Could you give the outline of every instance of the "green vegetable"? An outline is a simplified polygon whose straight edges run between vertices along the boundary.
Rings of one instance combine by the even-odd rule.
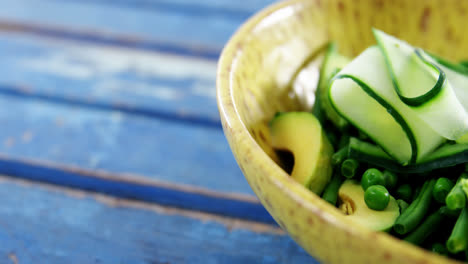
[[[381,211],[385,209],[388,205],[390,200],[390,195],[388,191],[384,186],[380,185],[373,185],[369,187],[368,187],[366,191],[365,190],[364,199],[366,204],[369,208],[374,210]]]
[[[381,51],[376,47],[370,47],[353,60],[336,75],[331,82],[329,98],[332,104],[339,113],[352,124],[365,133],[385,151],[382,152],[397,164],[404,165],[413,164],[420,161],[442,143],[445,139],[423,122],[411,108],[402,102],[394,90],[391,78],[386,67],[386,63]]]
[[[468,60],[463,60],[459,62],[460,66],[465,67],[463,68],[468,68]]]
[[[395,223],[394,228],[395,232],[399,234],[405,234],[415,229],[421,222],[427,213],[431,204],[432,196],[432,190],[435,184],[435,179],[430,179],[432,180],[425,181],[421,190],[418,196],[402,214],[398,218]]]
[[[446,244],[447,249],[452,253],[457,253],[463,251],[467,249],[468,241],[468,210],[465,206],[462,211],[460,215]]]
[[[405,201],[401,199],[400,199],[396,200],[396,201],[400,209],[400,213],[402,213],[408,208],[409,204]]]
[[[380,231],[393,231],[406,241],[429,249],[439,254],[461,259],[463,251],[468,262],[468,206],[466,201],[468,196],[468,68],[465,64],[454,63],[423,50],[378,30],[373,31],[378,44],[367,49],[351,61],[338,53],[335,43],[328,45],[321,70],[313,112],[319,117],[319,121],[309,113],[302,114],[297,112],[276,115],[271,123],[272,146],[279,154],[286,153],[293,157],[291,177],[317,194],[331,204],[338,204],[347,219],[370,229]],[[455,184],[455,176],[459,176]],[[391,196],[390,191],[397,199]]]
[[[341,130],[347,126],[347,121],[340,116],[331,105],[330,101],[328,97],[329,83],[331,78],[336,74],[337,70],[345,66],[350,60],[350,59],[338,53],[337,43],[330,43],[327,49],[324,60],[321,70],[317,94],[318,92],[318,99],[321,103],[321,106],[327,118]]]
[[[408,184],[403,184],[398,187],[396,191],[396,197],[403,200],[407,202],[410,202],[412,197],[412,189],[410,185]]]
[[[457,183],[456,183],[447,196],[445,201],[448,208],[452,210],[464,208],[466,203],[466,195],[461,186],[461,180],[467,178],[468,174],[464,173],[458,178]]]
[[[468,114],[454,93],[451,83],[446,81],[447,77],[444,71],[434,64],[434,60],[422,50],[414,48],[407,43],[383,32],[375,29],[373,31],[379,47],[383,54],[390,73],[393,85],[397,94],[401,101],[409,107],[411,112],[415,114],[441,136],[451,140],[455,140],[468,132]]]
[[[362,141],[356,138],[351,138],[349,146],[349,157],[351,158],[377,166],[382,167],[395,172],[406,173],[423,173],[432,171],[436,169],[449,167],[468,162],[468,144],[453,144],[447,143],[442,145],[432,152],[428,154],[416,164],[403,166],[399,164],[379,147],[374,144]]]
[[[442,255],[447,256],[449,253],[446,247],[441,243],[434,243],[431,247],[431,251],[440,255]]]
[[[400,213],[399,207],[394,198],[390,196],[390,201],[388,205],[384,210],[380,211],[373,210],[368,207],[364,201],[365,193],[360,184],[354,180],[345,180],[339,190],[339,197],[341,201],[340,206],[341,211],[344,213],[346,218],[364,227],[378,231],[387,231],[392,227]]]
[[[384,176],[382,172],[375,168],[370,168],[365,171],[362,176],[361,180],[361,184],[364,190],[367,190],[369,186],[378,185],[385,185],[385,180]]]
[[[391,190],[395,188],[397,184],[398,180],[398,178],[396,174],[390,171],[384,169],[383,176],[385,180],[385,186],[389,189]]]
[[[346,155],[347,157],[348,148],[350,137],[350,135],[346,133],[344,133],[340,138],[338,145],[338,146],[340,149],[346,147]]]
[[[462,178],[460,181],[460,185],[465,194],[466,197],[468,197],[468,179],[466,178]]]
[[[468,82],[468,68],[460,64],[455,64],[448,61],[447,60],[433,54],[427,54],[431,56],[426,56],[426,58],[432,63],[436,65],[444,72],[452,87],[459,101],[467,111],[468,108],[468,95],[466,87],[466,83]]]
[[[438,179],[437,180],[432,193],[434,200],[435,200],[440,203],[445,203],[446,198],[448,194],[451,190],[453,188],[454,184],[452,181],[447,178],[443,177],[442,177]]]
[[[343,178],[337,170],[333,174],[331,181],[328,183],[322,195],[322,198],[326,201],[335,206],[338,198],[338,191],[343,181]]]
[[[339,165],[347,158],[348,154],[348,146],[345,146],[340,149],[332,155],[331,162],[333,166],[337,166]]]
[[[405,241],[418,245],[422,243],[434,232],[438,229],[442,222],[445,216],[444,209],[445,208],[441,208],[435,212],[428,217],[427,217],[425,221],[420,225],[412,232],[407,236],[404,239]]]
[[[359,166],[359,164],[356,160],[352,159],[347,159],[343,161],[341,165],[341,174],[345,177],[349,179],[354,177],[355,176]]]
[[[270,124],[271,138],[272,147],[276,150],[283,150],[291,152],[294,157],[294,165],[290,176],[299,183],[317,194],[321,193],[331,177],[332,169],[330,161],[333,151],[333,149],[316,117],[312,114],[307,112],[290,112],[283,113],[274,117]]]

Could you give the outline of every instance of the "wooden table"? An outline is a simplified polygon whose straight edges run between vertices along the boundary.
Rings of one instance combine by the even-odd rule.
[[[316,263],[279,228],[257,200],[235,163],[221,129],[215,98],[215,75],[217,59],[223,46],[237,27],[256,11],[269,4],[272,0],[231,1],[227,0],[4,0],[0,13],[0,173],[0,223],[0,263],[237,263]]]

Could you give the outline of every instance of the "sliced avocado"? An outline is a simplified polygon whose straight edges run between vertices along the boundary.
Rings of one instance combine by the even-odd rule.
[[[342,55],[338,53],[337,44],[335,43],[330,43],[326,52],[324,62],[321,70],[319,83],[318,86],[318,92],[320,104],[323,110],[330,121],[335,124],[338,128],[342,128],[346,126],[348,122],[339,115],[333,107],[328,96],[329,92],[329,84],[331,79],[337,72],[351,61],[351,59]]]
[[[353,180],[346,180],[339,189],[338,194],[341,204],[340,208],[346,215],[346,217],[363,226],[376,231],[386,231],[391,229],[400,214],[399,206],[394,198],[390,196],[390,202],[386,209],[382,211],[378,211],[369,209],[364,200],[364,191],[361,184]]]
[[[274,149],[291,152],[294,158],[294,165],[291,173],[291,177],[315,193],[320,194],[330,179],[332,171],[331,164],[331,156],[333,153],[333,148],[325,135],[319,122],[313,114],[306,112],[287,112],[275,116],[271,123],[271,133],[272,145]]]

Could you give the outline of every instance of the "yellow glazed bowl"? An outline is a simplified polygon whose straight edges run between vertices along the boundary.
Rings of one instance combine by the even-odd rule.
[[[377,0],[293,0],[276,4],[262,11],[244,24],[235,34],[226,46],[219,61],[217,80],[217,98],[224,131],[236,159],[250,185],[263,204],[282,228],[286,230],[295,241],[320,261],[324,263],[396,263],[457,263],[401,241],[386,234],[371,231],[351,223],[336,209],[291,179],[277,164],[275,154],[269,145],[268,122],[277,111],[299,110],[299,105],[290,95],[290,83],[295,71],[310,54],[317,50],[330,40],[339,42],[340,52],[353,57],[374,42],[370,27],[376,27],[424,48],[452,59],[468,59],[468,35],[465,30],[468,8],[468,1],[458,0],[395,0],[391,1]]]

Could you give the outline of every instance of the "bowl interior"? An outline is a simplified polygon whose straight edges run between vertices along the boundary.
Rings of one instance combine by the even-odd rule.
[[[370,28],[375,27],[405,40],[412,44],[454,60],[468,59],[468,37],[460,23],[466,17],[467,1],[446,0],[432,1],[414,1],[400,0],[396,1],[370,0],[347,1],[341,0],[314,0],[312,1],[291,1],[262,18],[255,26],[250,29],[251,34],[237,44],[237,49],[242,55],[237,57],[235,78],[244,83],[233,91],[234,101],[241,119],[252,136],[268,155],[276,159],[268,143],[268,131],[265,126],[277,111],[300,110],[300,104],[291,94],[291,82],[298,68],[311,54],[315,54],[331,40],[338,42],[340,52],[346,55],[355,56],[369,46],[376,44]]]
[[[258,197],[281,226],[286,229],[293,238],[314,256],[331,263],[361,263],[366,260],[372,263],[412,263],[410,261],[424,261],[428,263],[439,263],[449,261],[396,241],[388,236],[367,231],[346,222],[337,211],[317,197],[294,182],[276,164],[277,158],[269,143],[268,123],[276,112],[302,109],[297,97],[292,93],[291,82],[300,66],[312,54],[317,54],[331,39],[338,43],[340,52],[353,57],[375,42],[370,28],[374,27],[450,59],[460,60],[468,57],[468,49],[463,49],[468,43],[468,35],[464,34],[463,24],[468,8],[468,1],[446,0],[417,1],[401,0],[388,1],[380,0],[294,0],[279,3],[261,12],[247,22],[231,39],[223,52],[218,68],[218,103],[225,133],[240,167]],[[342,243],[339,255],[326,249],[336,243]],[[363,248],[373,251],[367,257],[355,253]],[[329,243],[319,239],[326,235],[335,236],[335,241],[328,239]],[[365,247],[358,243],[369,243]],[[318,225],[311,227],[317,221]]]

